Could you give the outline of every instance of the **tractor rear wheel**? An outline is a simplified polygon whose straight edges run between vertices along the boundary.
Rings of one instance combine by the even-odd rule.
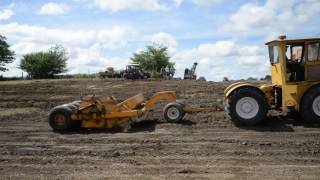
[[[308,90],[303,97],[300,106],[300,112],[302,118],[303,116],[303,119],[309,122],[320,122],[320,86],[315,86]]]
[[[49,124],[54,131],[61,132],[68,131],[73,129],[74,125],[71,119],[71,109],[66,106],[57,106],[59,107],[55,107],[50,113],[49,118]]]
[[[245,87],[234,91],[229,97],[228,97],[226,105],[226,110],[231,119],[235,124],[240,125],[255,125],[261,123],[266,117],[268,109],[267,102],[265,97],[263,93],[258,90],[254,88],[249,87]]]
[[[178,121],[182,120],[185,115],[185,113],[183,109],[183,105],[179,103],[169,103],[164,107],[163,114],[164,118],[167,122],[174,123],[178,122]]]

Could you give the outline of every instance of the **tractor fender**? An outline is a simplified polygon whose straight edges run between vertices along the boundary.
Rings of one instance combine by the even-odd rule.
[[[231,95],[231,93],[240,88],[245,87],[251,87],[255,89],[256,89],[264,94],[265,94],[260,88],[252,84],[245,82],[236,82],[238,83],[234,83],[227,87],[224,92],[224,97],[227,98]]]

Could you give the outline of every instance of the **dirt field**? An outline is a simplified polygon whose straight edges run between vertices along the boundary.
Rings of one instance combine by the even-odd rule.
[[[283,117],[270,117],[267,122],[260,126],[248,128],[234,126],[223,112],[207,114],[187,115],[183,121],[177,124],[169,124],[161,122],[161,106],[133,126],[129,133],[106,130],[82,130],[74,133],[64,134],[53,133],[47,122],[48,112],[52,107],[78,99],[85,94],[112,95],[122,100],[141,92],[147,97],[157,91],[166,90],[175,90],[192,105],[222,105],[223,90],[228,84],[208,82],[180,81],[132,81],[112,80],[54,80],[50,81],[28,81],[0,82],[0,178],[55,179],[68,179],[72,178],[81,179],[97,178],[122,179],[269,179],[320,179],[320,126],[307,124],[302,121]]]

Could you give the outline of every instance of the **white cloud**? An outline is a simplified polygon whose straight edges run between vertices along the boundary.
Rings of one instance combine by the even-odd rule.
[[[5,20],[10,19],[13,14],[14,16],[14,12],[12,10],[8,9],[3,9],[5,10],[1,10],[0,13],[0,20]]]
[[[108,67],[113,67],[116,69],[123,69],[128,62],[129,61],[128,59],[124,59],[117,57],[106,58],[102,53],[103,49],[100,44],[96,43],[94,44],[88,48],[77,48],[69,49],[70,53],[70,59],[68,65],[68,70],[69,68],[68,74],[83,73],[93,73],[103,71]]]
[[[45,27],[39,26],[22,25],[17,23],[8,23],[10,24],[0,25],[0,31],[11,40],[21,43],[28,42],[42,45],[47,44],[51,45],[60,44],[65,45],[69,47],[79,47],[86,46],[95,42],[101,43],[105,48],[109,49],[113,49],[121,47],[126,45],[128,37],[128,31],[126,27],[120,26],[115,26],[108,29],[96,30],[78,30],[50,29]],[[28,46],[29,48],[34,46]]]
[[[162,32],[158,32],[160,33],[157,33],[148,37],[149,40],[154,43],[162,45],[171,47],[175,47],[178,44],[175,38],[176,37],[174,37],[170,34]]]
[[[152,42],[153,43],[158,45],[167,46],[170,55],[174,54],[176,51],[176,47],[178,44],[178,43],[175,38],[175,37],[170,34],[164,32],[160,32],[146,37],[147,40]]]
[[[238,63],[241,65],[251,66],[254,67],[256,65],[261,65],[265,62],[263,61],[265,58],[265,56],[253,55],[255,56],[240,56],[238,59]]]
[[[14,23],[0,25],[0,32],[8,38],[12,50],[14,50],[17,56],[17,60],[13,63],[7,66],[11,71],[3,73],[6,76],[20,75],[21,71],[17,69],[17,64],[23,55],[28,53],[48,50],[51,47],[57,44],[61,45],[67,49],[70,57],[68,64],[69,73],[86,73],[89,71],[92,73],[105,69],[106,66],[112,66],[116,68],[124,67],[128,60],[120,57],[107,57],[103,53],[107,49],[116,48],[126,44],[126,29],[121,26],[116,26],[108,28],[108,30],[104,29],[100,30],[78,30],[52,29],[40,26],[23,25],[16,23]]]
[[[114,12],[127,9],[134,10],[148,10],[152,11],[159,10],[163,10],[167,9],[167,7],[159,2],[159,0],[95,0],[95,3],[100,9],[109,11]]]
[[[43,43],[25,42],[17,42],[11,46],[11,49],[19,56],[21,56],[28,53],[40,51],[44,51],[49,49],[49,48],[53,46],[52,44]]]
[[[12,3],[8,5],[5,9],[1,10],[0,11],[0,20],[7,20],[9,19],[15,14],[12,9],[15,5],[16,4]]]
[[[157,0],[94,0],[94,5],[101,9],[106,11],[117,12],[123,10],[146,10],[151,11],[164,10],[168,10],[173,8],[180,7],[183,2],[189,1],[189,2],[200,6],[207,5],[212,5],[220,3],[224,1],[225,0],[169,0],[165,1]],[[91,1],[89,0],[72,0],[75,2],[91,3]]]
[[[49,15],[54,15],[63,14],[67,12],[68,10],[69,12],[70,7],[65,4],[59,3],[58,3],[51,2],[47,3],[43,5],[38,13],[38,14]]]
[[[174,55],[172,59],[176,62],[177,71],[177,75],[181,77],[185,68],[189,68],[194,62],[199,62],[198,71],[198,76],[203,76],[208,79],[215,80],[220,80],[226,76],[230,78],[236,79],[245,78],[252,75],[254,71],[258,75],[262,74],[261,76],[265,75],[268,71],[268,62],[266,52],[260,46],[246,45],[240,45],[231,40],[224,41],[218,41],[214,43],[208,44],[201,44],[196,48],[179,51]]]
[[[184,0],[173,0],[174,6],[178,7],[182,4]]]
[[[211,5],[215,5],[220,3],[224,1],[225,0],[173,0],[173,3],[175,7],[179,7],[183,2],[188,1],[196,5],[200,6]]]
[[[199,5],[209,5],[221,3],[223,0],[191,0],[194,4]]]
[[[196,48],[182,50],[177,52],[172,58],[172,59],[176,64],[177,73],[176,74],[177,76],[182,77],[185,68],[189,68],[194,62],[198,62],[199,64],[197,72],[198,76],[204,76],[208,79],[220,80],[217,77],[209,77],[208,72],[214,71],[219,72],[224,66],[224,60],[226,60],[228,56],[232,56],[235,52],[233,50],[235,46],[234,42],[230,41],[220,41],[210,44],[201,44]]]
[[[98,33],[98,38],[105,48],[114,49],[122,47],[123,47],[128,44],[127,43],[128,32],[129,32],[126,27],[120,26],[115,26],[110,30],[103,30]]]
[[[235,45],[233,41],[217,41],[216,43],[210,44],[201,44],[196,48],[184,50],[179,52],[174,58],[178,61],[200,61],[207,62],[206,65],[212,65],[218,61],[214,61],[218,58],[221,59],[221,57],[225,57],[235,55]],[[210,62],[207,60],[209,59],[213,60]]]
[[[228,23],[221,29],[224,31],[238,32],[244,34],[266,34],[266,32],[268,36],[273,36],[288,32],[296,31],[301,29],[302,25],[308,22],[308,20],[316,14],[320,12],[320,0],[289,0],[285,1],[271,0],[267,0],[265,4],[261,5],[254,3],[248,3],[241,6],[238,11],[231,15]]]
[[[11,9],[15,7],[15,3],[11,2],[13,3],[11,3],[6,7],[9,9]]]
[[[44,44],[54,45],[57,44],[65,45],[69,47],[77,47],[86,46],[94,42],[98,42],[102,44],[105,48],[112,49],[118,48],[126,45],[127,41],[127,34],[129,34],[127,28],[122,26],[115,26],[108,29],[96,30],[73,30],[55,29],[51,29],[44,27],[40,26],[36,26],[24,25],[17,23],[10,23],[8,24],[0,25],[0,31],[4,35],[12,40],[17,42],[26,44],[26,42],[43,45]],[[34,46],[28,46],[29,48]],[[22,45],[19,46],[22,47]]]
[[[17,23],[10,23],[8,24],[0,25],[0,31],[4,35],[11,40],[18,42],[32,42],[38,44],[50,44],[54,45],[57,44],[61,44],[71,46],[79,46],[87,44],[93,41],[95,37],[95,31],[75,31],[59,29],[49,29],[45,27],[40,26],[36,26],[24,25]]]

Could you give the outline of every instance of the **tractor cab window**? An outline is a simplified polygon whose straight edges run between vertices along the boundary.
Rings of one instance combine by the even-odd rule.
[[[308,46],[308,61],[319,61],[320,59],[320,51],[319,46],[320,48],[320,43],[310,43]]]
[[[279,63],[279,59],[278,46],[269,46],[269,51],[270,63],[273,64],[277,64]]]
[[[287,44],[286,47],[286,58],[287,74],[288,76],[287,81],[290,82],[296,82],[303,81],[304,79],[304,44]]]

